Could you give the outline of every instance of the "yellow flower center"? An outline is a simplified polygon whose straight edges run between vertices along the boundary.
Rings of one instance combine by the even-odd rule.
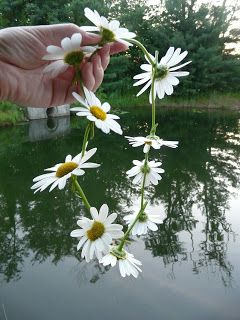
[[[61,164],[57,170],[56,173],[56,177],[60,178],[66,175],[71,172],[78,167],[78,164],[74,162],[67,162],[62,164]]]
[[[69,65],[75,66],[79,66],[81,63],[84,57],[84,53],[83,52],[79,50],[80,51],[74,51],[67,53],[64,57],[64,62]]]
[[[114,42],[115,40],[115,34],[110,30],[105,28],[101,28],[101,32],[102,38],[99,44],[102,46],[103,45],[110,42]]]
[[[103,111],[100,107],[96,106],[91,106],[90,109],[90,111],[96,118],[104,121],[105,120],[107,116],[106,112]]]
[[[152,141],[145,141],[145,144],[152,145]]]
[[[94,241],[101,237],[103,234],[105,230],[105,229],[104,225],[100,222],[98,221],[94,221],[93,226],[92,224],[92,228],[87,231],[87,236],[89,240]]]

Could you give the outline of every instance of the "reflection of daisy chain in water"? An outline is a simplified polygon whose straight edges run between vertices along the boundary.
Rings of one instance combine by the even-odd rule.
[[[98,128],[103,132],[108,134],[111,130],[121,135],[122,131],[121,127],[115,119],[119,119],[119,117],[115,115],[107,113],[110,111],[111,107],[106,101],[102,105],[100,101],[95,95],[95,94],[84,87],[85,100],[78,94],[74,92],[73,95],[84,107],[77,107],[71,108],[71,111],[77,112],[76,115],[82,117],[86,117],[90,121],[94,122],[97,128]]]
[[[68,179],[73,175],[80,176],[86,172],[82,169],[91,168],[96,168],[100,166],[99,164],[89,162],[85,162],[89,159],[97,152],[97,148],[93,148],[88,151],[87,150],[82,158],[82,153],[81,153],[72,158],[71,155],[66,156],[64,163],[60,163],[50,168],[44,170],[46,171],[50,171],[50,173],[43,174],[34,178],[32,181],[36,183],[30,189],[36,189],[34,193],[39,191],[41,192],[51,185],[49,191],[51,191],[58,186],[60,190],[64,188]]]
[[[142,185],[144,179],[144,175],[146,174],[144,187],[151,185],[149,184],[157,185],[159,180],[163,179],[162,178],[159,173],[163,173],[165,169],[159,168],[158,168],[162,163],[160,162],[150,161],[145,164],[145,160],[140,161],[138,160],[133,160],[133,164],[136,165],[126,172],[129,178],[130,177],[134,177],[133,182],[135,184],[140,184]]]
[[[78,250],[82,248],[81,256],[88,262],[96,256],[100,261],[103,253],[105,254],[109,252],[109,247],[113,239],[117,239],[122,238],[124,234],[122,230],[123,226],[113,223],[117,217],[116,212],[109,215],[109,209],[107,205],[103,204],[100,209],[99,214],[95,207],[90,207],[90,212],[93,220],[84,217],[76,222],[81,228],[72,231],[70,235],[73,237],[76,237],[80,239],[76,249]]]
[[[142,271],[139,266],[143,265],[142,264],[139,260],[135,259],[133,254],[130,253],[123,249],[120,253],[117,248],[113,247],[111,247],[110,252],[102,258],[99,262],[103,264],[104,266],[111,265],[113,268],[118,262],[119,268],[119,270],[122,277],[133,275],[136,279],[138,276],[140,271],[141,273]]]

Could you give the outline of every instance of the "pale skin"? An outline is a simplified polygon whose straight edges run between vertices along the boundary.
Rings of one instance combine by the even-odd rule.
[[[41,59],[46,53],[46,47],[49,45],[55,45],[60,46],[61,40],[65,37],[70,37],[75,33],[81,33],[83,37],[82,46],[97,44],[101,40],[100,36],[84,32],[77,26],[73,24],[57,24],[59,25],[24,27],[16,27],[0,30],[0,101],[7,100],[22,106],[39,107],[46,107],[57,106],[74,102],[72,92],[77,90],[76,85],[73,85],[74,71],[71,67],[64,73],[53,79],[48,74],[44,74],[43,69],[50,63]],[[81,73],[83,84],[90,90],[95,91],[100,85],[103,79],[104,71],[107,67],[110,59],[110,55],[126,50],[126,46],[120,43],[116,43],[106,45],[95,54],[90,61],[82,63],[81,68]]]

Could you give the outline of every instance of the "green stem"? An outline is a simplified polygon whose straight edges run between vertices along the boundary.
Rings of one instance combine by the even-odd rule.
[[[144,191],[146,176],[146,174],[148,173],[144,172],[143,183],[142,182],[141,195],[141,206],[140,208],[142,209],[144,205],[143,203],[144,201]],[[145,159],[144,166],[146,166],[148,162],[148,153],[145,154]]]
[[[143,213],[147,205],[147,201],[141,208],[136,217],[124,235],[118,247],[118,251],[122,251],[124,244],[130,233],[132,229],[138,220],[140,215]]]
[[[151,86],[151,90],[152,106],[152,125],[151,129],[150,134],[155,135],[156,129],[156,123],[155,106],[155,98],[154,94],[155,84],[154,74],[154,70],[152,70],[153,74],[152,84]]]
[[[139,211],[136,217],[124,235],[118,247],[118,249],[120,252],[123,248],[124,244],[130,233],[132,229],[138,220],[140,216],[144,211],[147,205],[147,203],[146,201],[144,205],[144,189],[146,177],[147,172],[144,172],[143,183],[142,182],[141,193],[141,206]],[[147,165],[148,161],[148,153],[146,153],[145,156],[145,160],[144,165]]]
[[[83,141],[82,150],[82,157],[83,157],[85,153],[88,140],[89,133],[90,133],[92,123],[90,122],[89,122],[85,130]]]
[[[90,210],[91,206],[88,201],[82,189],[77,180],[77,177],[75,176],[70,177],[72,178],[72,181],[76,190],[82,199],[85,206],[88,210]]]
[[[155,61],[153,61],[149,53],[145,47],[138,41],[135,39],[123,39],[126,41],[136,45],[137,46],[141,49],[146,56],[148,60],[152,65],[153,66],[155,65]]]

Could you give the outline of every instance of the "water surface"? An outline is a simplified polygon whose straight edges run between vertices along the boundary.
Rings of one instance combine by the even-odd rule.
[[[71,130],[61,131],[61,135],[51,134],[49,140],[45,134],[39,134],[27,125],[0,130],[0,319],[24,320],[109,319],[149,319],[240,320],[240,246],[239,235],[240,225],[239,158],[240,152],[239,113],[199,112],[179,110],[158,111],[159,132],[162,138],[181,141],[178,149],[162,148],[161,152],[152,152],[153,158],[161,160],[166,171],[157,188],[150,188],[147,193],[151,211],[166,217],[158,232],[151,232],[146,237],[135,238],[129,249],[143,264],[143,272],[137,280],[133,278],[122,279],[117,269],[104,268],[95,261],[87,265],[76,250],[77,241],[68,235],[76,226],[76,220],[85,210],[79,200],[67,188],[63,191],[45,192],[34,195],[30,189],[33,177],[42,173],[43,169],[62,161],[68,153],[74,155],[79,152],[85,124],[73,118]],[[87,171],[81,182],[91,204],[98,207],[106,201],[112,212],[119,212],[119,222],[127,214],[139,207],[139,191],[124,174],[132,165],[132,159],[144,159],[140,148],[131,148],[123,137],[114,134],[106,135],[96,131],[95,141],[89,145],[99,147],[93,160],[102,164],[100,169]],[[147,108],[134,110],[121,116],[124,133],[133,136],[147,134],[150,115]],[[56,127],[48,123],[53,133]]]

